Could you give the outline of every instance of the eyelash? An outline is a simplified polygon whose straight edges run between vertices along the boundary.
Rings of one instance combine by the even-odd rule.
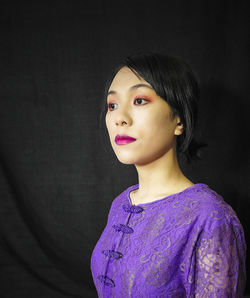
[[[138,100],[143,100],[147,102],[148,102],[148,100],[143,98],[136,98],[134,101],[134,102]],[[110,109],[110,105],[116,104],[114,103],[110,103],[108,104],[108,108],[111,112],[112,110]],[[138,104],[141,105],[145,105],[143,104]]]

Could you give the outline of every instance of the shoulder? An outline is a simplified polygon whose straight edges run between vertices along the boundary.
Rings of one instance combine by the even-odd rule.
[[[189,197],[197,202],[200,208],[199,212],[200,212],[201,217],[203,215],[207,217],[208,216],[216,218],[222,217],[229,220],[231,217],[235,217],[235,212],[230,205],[226,202],[222,196],[205,184],[199,184],[198,186],[187,193],[187,197]]]
[[[111,203],[110,209],[108,215],[108,221],[107,219],[108,224],[111,222],[119,220],[120,217],[124,215],[124,212],[123,205],[129,204],[129,193],[134,189],[138,187],[138,184],[137,184],[126,188],[119,194],[115,197]]]
[[[114,198],[111,204],[112,209],[113,208],[116,208],[117,206],[117,208],[121,206],[121,204],[127,201],[128,204],[128,195],[131,190],[131,188],[134,186],[131,186],[129,187],[124,190]]]
[[[120,209],[122,205],[127,203],[129,202],[128,200],[129,192],[137,185],[132,185],[124,190],[119,194],[115,197],[111,203],[111,205],[109,213],[109,218],[114,212],[116,213],[118,209]]]
[[[222,196],[205,184],[201,184],[196,190],[189,194],[196,203],[196,210],[197,214],[196,214],[203,229],[211,233],[215,229],[222,229],[226,227],[228,230],[232,230],[236,235],[243,234],[243,228],[237,215],[234,209],[226,202]]]

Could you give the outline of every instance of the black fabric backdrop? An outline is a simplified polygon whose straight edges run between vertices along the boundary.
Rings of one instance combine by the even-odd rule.
[[[116,1],[42,1],[24,2],[2,1],[0,7],[1,41],[0,150],[1,165],[0,230],[0,298],[38,297],[96,297],[90,269],[90,259],[91,253],[105,225],[112,200],[127,187],[137,183],[137,173],[133,166],[119,164],[109,144],[103,144],[100,134],[107,138],[105,127],[99,132],[99,114],[101,107],[105,82],[113,66],[125,56],[139,50],[149,50],[179,56],[191,64],[200,79],[201,91],[200,118],[200,135],[208,144],[202,160],[191,165],[183,165],[184,172],[193,181],[206,183],[222,195],[237,213],[244,228],[246,239],[249,244],[249,158],[248,154],[249,122],[249,10],[245,1]],[[250,294],[249,284],[245,294]]]

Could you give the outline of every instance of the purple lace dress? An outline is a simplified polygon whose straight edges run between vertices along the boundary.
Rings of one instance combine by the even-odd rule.
[[[132,206],[129,195],[131,191],[139,188],[138,184],[131,186],[113,200],[109,213],[107,224],[92,253],[91,260],[91,269],[93,278],[99,297],[135,298],[160,297],[243,297],[246,280],[245,260],[246,256],[246,247],[243,228],[233,209],[225,202],[223,198],[205,184],[200,183],[191,186],[183,191],[152,202]]]

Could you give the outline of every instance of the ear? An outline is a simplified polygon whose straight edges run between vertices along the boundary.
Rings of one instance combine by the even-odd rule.
[[[181,135],[183,133],[184,127],[182,122],[181,121],[179,116],[177,117],[176,118],[176,122],[175,135]]]

